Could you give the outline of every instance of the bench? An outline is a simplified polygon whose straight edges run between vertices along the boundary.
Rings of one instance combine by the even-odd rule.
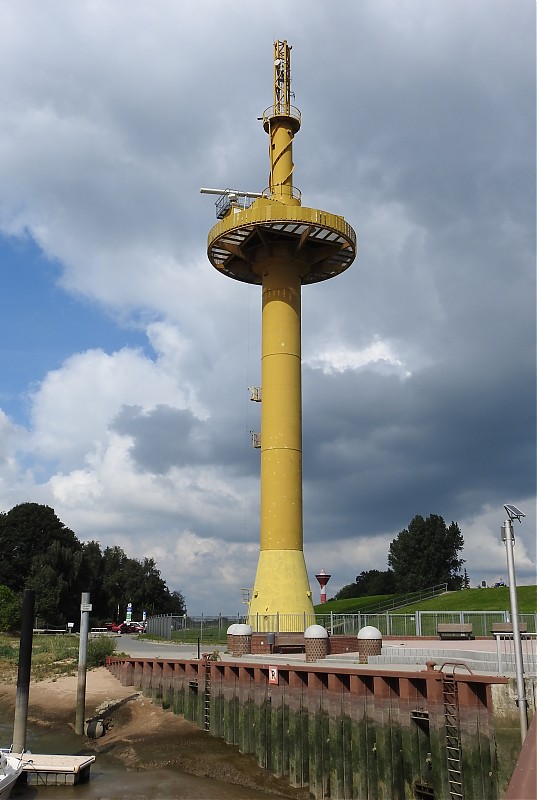
[[[276,634],[274,644],[272,648],[272,652],[281,654],[288,653],[303,653],[305,650],[305,642],[303,634],[297,636],[281,634]]]
[[[301,653],[305,652],[305,645],[301,645],[295,644],[296,645],[288,644],[283,644],[281,645],[275,645],[273,648],[273,653],[278,654],[292,654]]]
[[[462,639],[460,638],[473,639],[473,627],[472,623],[442,623],[437,625],[437,633],[440,639],[444,639],[448,638],[453,639]]]
[[[33,628],[33,635],[63,635],[68,632],[64,628]]]
[[[505,622],[501,623],[499,622],[497,623],[492,623],[491,632],[493,634],[503,634],[512,636],[513,632],[513,622]],[[527,623],[519,623],[519,632],[522,634],[527,632]]]

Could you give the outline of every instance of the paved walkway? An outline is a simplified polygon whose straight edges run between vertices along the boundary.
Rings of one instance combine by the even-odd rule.
[[[327,656],[326,664],[368,668],[373,666],[380,671],[391,670],[411,671],[424,669],[426,660],[431,659],[440,662],[444,660],[468,661],[471,671],[498,674],[496,654],[497,648],[495,639],[451,640],[429,639],[421,639],[414,637],[403,637],[395,639],[388,639],[383,642],[382,659],[390,659],[390,663],[375,663],[376,659],[372,658],[369,665],[360,665],[357,652]],[[179,644],[163,641],[157,642],[140,639],[127,635],[123,635],[117,639],[116,649],[120,652],[124,652],[134,658],[179,658],[196,659],[201,654],[217,650],[222,661],[236,661],[234,657],[225,652],[226,647],[200,643],[199,650],[197,644]],[[267,654],[244,657],[251,661],[276,664],[296,664],[305,662],[304,654]],[[503,653],[513,653],[513,640],[507,640],[501,643]],[[534,639],[524,645],[533,649],[533,665],[536,661],[535,652],[536,643]],[[504,663],[502,674],[510,675],[515,671]]]

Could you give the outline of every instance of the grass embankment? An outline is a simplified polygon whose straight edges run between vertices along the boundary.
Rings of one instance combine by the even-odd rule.
[[[455,592],[449,592],[419,603],[406,606],[395,613],[411,613],[418,611],[510,611],[509,587],[497,587],[495,588],[467,589]],[[517,590],[517,598],[519,614],[537,614],[537,586],[519,586]]]
[[[428,600],[405,606],[389,613],[409,614],[418,611],[510,611],[509,587],[498,587],[487,589],[469,589],[442,594]],[[331,612],[339,614],[357,614],[390,600],[396,600],[397,595],[378,595],[351,599],[330,601],[325,604],[316,605],[314,609],[316,614],[329,616]],[[172,642],[194,644],[200,639],[200,646],[205,650],[212,645],[225,644],[227,626],[204,624],[189,629],[174,631],[172,635]],[[537,586],[521,586],[517,588],[519,614],[537,614]],[[143,634],[140,638],[158,641],[163,637]]]
[[[357,598],[353,598],[338,600],[331,600],[327,603],[314,606],[314,610],[316,614],[325,614],[329,615],[331,612],[340,614],[347,613],[360,613],[363,609],[378,605],[396,597],[396,595],[386,594],[387,595],[366,596]]]
[[[172,641],[176,643],[192,644],[196,644],[198,639],[204,646],[212,644],[222,644],[226,643],[227,631],[227,627],[223,627],[205,625],[202,630],[199,626],[195,629],[176,630],[172,632]],[[146,638],[145,634],[140,638]]]
[[[467,589],[445,593],[411,605],[407,605],[391,613],[412,613],[416,611],[510,611],[509,587],[505,587]],[[397,595],[384,595],[332,601],[326,604],[315,606],[315,612],[319,614],[340,613],[361,613],[365,608],[369,608],[388,600],[396,600]],[[537,585],[517,586],[517,597],[519,613],[537,613]]]
[[[34,636],[32,648],[32,656],[31,679],[34,681],[76,674],[78,667],[79,637],[66,635],[56,636]],[[17,678],[19,651],[19,641],[17,637],[6,634],[0,634],[0,682],[9,683],[15,682]],[[111,638],[100,637],[88,640],[87,667],[91,669],[105,664],[107,656],[114,652],[114,642]]]

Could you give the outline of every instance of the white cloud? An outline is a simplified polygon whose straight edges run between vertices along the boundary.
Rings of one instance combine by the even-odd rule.
[[[483,512],[473,519],[462,521],[461,528],[463,532],[465,543],[463,556],[467,562],[466,566],[473,583],[479,584],[484,579],[489,586],[501,579],[508,584],[506,545],[502,542],[500,529],[506,517],[506,513],[502,506],[497,507],[486,507]],[[536,543],[534,534],[536,526],[534,498],[527,497],[514,500],[507,498],[504,502],[513,502],[527,513],[521,524],[514,523],[515,546],[514,550],[515,576],[519,585],[537,583]]]
[[[0,232],[33,239],[59,272],[62,290],[104,308],[124,327],[147,333],[147,348],[92,347],[63,361],[45,360],[23,399],[31,409],[29,429],[15,426],[0,409],[0,501],[6,509],[25,499],[49,503],[80,537],[122,546],[133,557],[155,553],[164,577],[185,592],[190,610],[228,610],[253,579],[257,550],[258,460],[246,441],[259,411],[247,402],[246,386],[259,384],[260,291],[223,278],[206,262],[206,236],[215,219],[211,201],[198,193],[202,184],[264,189],[268,179],[267,138],[256,118],[272,100],[272,31],[280,28],[293,46],[293,88],[304,118],[293,155],[304,204],[344,214],[359,234],[357,262],[339,278],[303,290],[304,360],[308,391],[304,396],[305,464],[311,478],[304,495],[320,509],[305,537],[309,565],[333,571],[332,586],[348,583],[363,569],[384,568],[389,541],[418,513],[441,513],[458,518],[465,537],[469,573],[491,579],[502,570],[502,549],[496,531],[504,495],[519,493],[529,506],[534,430],[534,275],[528,254],[534,250],[532,104],[534,97],[534,38],[528,8],[490,0],[454,5],[412,0],[403,13],[393,0],[325,5],[308,0],[221,4],[203,0],[193,5],[135,0],[126,8],[100,0],[71,5],[60,0],[43,3],[3,4],[0,69],[11,78],[0,85]],[[524,581],[534,574],[534,523],[521,525],[516,555]],[[9,280],[24,279],[15,267],[0,290],[9,298]]]
[[[303,361],[312,368],[320,368],[326,373],[360,369],[367,366],[384,365],[393,367],[404,377],[408,377],[412,374],[406,369],[402,360],[398,358],[391,343],[375,338],[369,345],[360,350],[355,350],[341,346],[319,352]]]
[[[139,352],[127,348],[109,355],[101,351],[90,351],[70,357],[61,368],[48,374],[33,396],[32,422],[33,434],[31,444],[34,453],[67,466],[85,457],[106,440],[107,428],[124,403],[139,405],[143,409],[148,409],[159,403],[166,403],[179,408],[186,408],[186,392],[180,387],[181,375],[168,372],[158,361],[154,362]]]

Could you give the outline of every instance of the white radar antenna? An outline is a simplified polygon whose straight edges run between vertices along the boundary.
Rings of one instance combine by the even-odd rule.
[[[216,215],[218,219],[223,219],[231,209],[242,210],[248,208],[255,199],[268,196],[266,194],[258,192],[251,192],[232,189],[219,189],[202,187],[199,193],[218,195],[219,197],[215,204],[216,210]]]

